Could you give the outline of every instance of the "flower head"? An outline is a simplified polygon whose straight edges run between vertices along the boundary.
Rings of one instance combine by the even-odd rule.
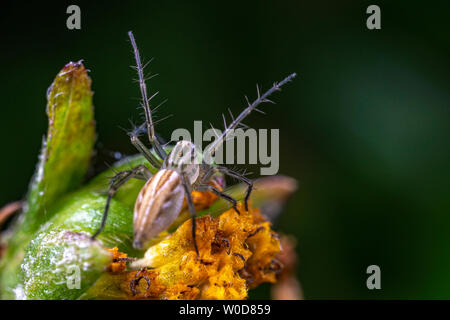
[[[216,218],[205,216],[196,219],[196,236],[199,252],[198,257],[193,246],[192,231],[192,220],[185,221],[176,231],[148,249],[143,258],[130,264],[132,270],[123,270],[123,264],[113,263],[109,270],[92,289],[98,297],[137,299],[246,299],[249,288],[253,288],[264,282],[275,282],[277,273],[281,268],[281,264],[275,259],[281,248],[278,236],[270,229],[270,223],[260,215],[259,210],[250,208],[248,213],[240,203],[238,208],[241,214],[231,209]],[[115,257],[125,258],[113,248]]]

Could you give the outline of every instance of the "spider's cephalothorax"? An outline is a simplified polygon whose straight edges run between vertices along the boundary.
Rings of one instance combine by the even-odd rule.
[[[134,239],[133,246],[138,249],[142,249],[148,241],[169,227],[179,215],[185,198],[192,218],[192,234],[194,247],[198,256],[198,250],[195,238],[195,209],[192,197],[192,191],[207,192],[212,192],[230,202],[238,214],[237,201],[212,184],[211,180],[220,179],[221,175],[227,175],[240,180],[248,185],[247,191],[245,195],[245,207],[248,211],[248,201],[253,186],[252,181],[241,174],[224,167],[215,165],[209,160],[225,140],[230,137],[231,133],[251,111],[255,110],[258,105],[265,102],[272,102],[266,98],[295,77],[295,72],[280,82],[275,84],[267,91],[261,95],[258,87],[258,98],[252,103],[248,102],[248,106],[226,127],[224,131],[202,155],[191,141],[178,141],[168,155],[156,138],[150,105],[151,98],[148,98],[143,69],[136,43],[133,35],[130,30],[129,35],[135,55],[142,99],[142,106],[144,110],[146,119],[145,124],[149,140],[157,156],[152,153],[140,140],[137,132],[130,132],[131,142],[137,149],[149,162],[153,166],[160,170],[153,175],[143,164],[130,170],[120,172],[112,179],[100,228],[92,237],[94,239],[101,233],[105,225],[111,200],[118,188],[132,178],[146,180],[135,202],[134,215]]]
[[[171,170],[176,171],[180,173],[184,173],[190,184],[193,185],[196,181],[199,176],[200,171],[201,157],[200,153],[192,142],[183,140],[176,143],[176,144],[167,157],[164,161],[162,168]]]

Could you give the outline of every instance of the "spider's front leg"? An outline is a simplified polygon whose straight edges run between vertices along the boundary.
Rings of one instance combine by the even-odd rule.
[[[95,239],[103,230],[105,226],[111,200],[119,188],[128,181],[133,178],[144,180],[150,179],[152,175],[148,168],[143,165],[139,165],[133,169],[119,172],[111,179],[110,188],[109,186],[108,194],[104,211],[100,226],[98,230],[92,235],[91,239]]]
[[[152,111],[149,103],[153,97],[158,94],[158,92],[149,98],[147,93],[147,89],[145,81],[144,72],[144,67],[142,64],[138,48],[134,37],[132,31],[128,32],[128,33],[133,49],[135,57],[136,63],[136,69],[138,74],[141,93],[142,101],[141,103],[145,113],[147,130],[149,141],[154,148],[159,157],[164,160],[167,156],[167,154],[159,142],[155,134],[154,123],[152,117]]]

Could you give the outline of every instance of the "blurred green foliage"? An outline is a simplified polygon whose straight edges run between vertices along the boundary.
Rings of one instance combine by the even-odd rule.
[[[32,175],[47,123],[42,108],[45,103],[45,90],[62,64],[82,59],[91,72],[99,140],[98,164],[115,161],[106,154],[113,150],[128,154],[135,153],[122,127],[129,128],[128,119],[139,119],[137,84],[132,81],[136,74],[128,66],[134,63],[126,32],[132,29],[145,58],[155,57],[148,70],[161,74],[149,83],[150,91],[158,91],[170,100],[157,112],[160,117],[170,114],[175,116],[158,124],[157,132],[167,139],[175,128],[192,129],[194,119],[220,126],[221,114],[228,106],[236,113],[244,106],[243,94],[255,95],[255,82],[266,88],[274,81],[293,71],[299,75],[292,85],[274,98],[278,104],[264,106],[268,116],[254,114],[245,123],[256,128],[280,128],[280,173],[296,177],[301,187],[277,223],[277,229],[297,236],[300,261],[298,273],[306,298],[450,298],[450,235],[449,231],[450,188],[449,71],[450,35],[447,16],[450,9],[449,2],[377,1],[382,10],[382,30],[370,31],[365,27],[367,1],[354,2],[314,1],[269,2],[185,3],[147,1],[128,3],[116,1],[90,3],[79,2],[82,13],[82,30],[72,32],[65,27],[68,2],[50,6],[41,3],[5,5],[0,20],[3,44],[1,81],[2,113],[0,131],[2,141],[0,205],[21,198]],[[382,290],[368,291],[365,285],[367,265],[378,264],[382,272]],[[267,297],[267,290],[262,290],[253,297]]]

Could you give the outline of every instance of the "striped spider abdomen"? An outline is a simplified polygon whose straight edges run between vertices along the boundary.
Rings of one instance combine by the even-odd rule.
[[[134,239],[133,246],[138,249],[142,249],[149,240],[168,228],[180,213],[185,195],[185,191],[182,185],[180,176],[176,171],[167,169],[161,169],[150,179],[146,183],[142,188],[136,200],[134,210]]]

